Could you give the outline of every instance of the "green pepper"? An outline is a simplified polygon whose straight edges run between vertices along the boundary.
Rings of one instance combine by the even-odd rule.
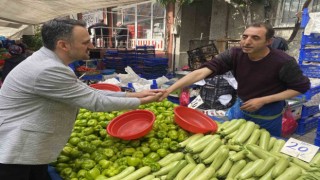
[[[151,159],[152,158],[147,157],[143,157],[145,158],[142,158],[142,162],[143,166],[150,166],[148,165],[155,162]]]
[[[149,154],[151,150],[149,147],[145,147],[143,146],[142,145],[141,150],[145,156],[146,155]]]
[[[169,129],[167,125],[168,124],[162,123],[159,125],[159,129],[164,131],[168,131]]]
[[[93,133],[94,131],[95,130],[91,127],[88,127],[86,128],[82,131],[85,136],[87,136]]]
[[[102,126],[98,124],[99,125],[94,126],[94,130],[95,132],[99,132],[102,128]]]
[[[165,149],[169,149],[169,143],[163,142],[160,143],[160,148]]]
[[[134,166],[134,167],[138,166],[141,162],[141,159],[134,157],[127,157],[127,164],[130,166]]]
[[[75,158],[74,165],[75,163],[75,168],[80,169],[82,164],[83,163],[85,159],[83,158],[77,158],[76,160]]]
[[[85,178],[87,171],[87,170],[82,169],[78,171],[77,176],[79,178]]]
[[[106,130],[105,129],[108,124],[108,121],[100,121],[98,124],[102,127],[105,132]]]
[[[172,116],[168,116],[164,119],[164,123],[169,124],[175,123],[174,122],[174,120]]]
[[[171,142],[171,139],[169,138],[163,138],[162,142],[169,143]]]
[[[100,160],[98,164],[100,165],[102,169],[105,169],[109,167],[112,163],[112,162],[105,159],[101,159],[103,160]]]
[[[91,134],[87,136],[87,139],[90,143],[92,140],[96,140],[99,139],[95,134]]]
[[[71,152],[73,148],[71,147],[65,146],[62,150],[61,154],[66,155],[66,156],[70,155]]]
[[[159,154],[155,152],[152,152],[148,154],[147,157],[151,159],[155,162],[158,162],[156,161],[160,160],[160,155]]]
[[[135,147],[139,147],[140,145],[140,140],[131,140],[129,144],[130,146]]]
[[[86,127],[87,125],[87,120],[76,120],[75,122],[75,126]]]
[[[188,137],[189,136],[185,133],[179,133],[177,141],[180,142],[181,142],[187,139]]]
[[[94,119],[90,119],[87,123],[87,126],[93,127],[97,125],[98,123],[98,121]]]
[[[144,137],[149,138],[154,137],[155,136],[155,132],[152,130]]]
[[[65,163],[58,163],[55,168],[56,168],[57,171],[60,172],[64,169],[70,167],[70,165]]]
[[[174,151],[178,150],[179,147],[179,143],[175,141],[171,141],[169,145],[169,148]]]
[[[91,141],[91,144],[97,146],[95,147],[99,147],[101,145],[102,141],[98,139]]]
[[[70,155],[72,158],[76,158],[81,156],[81,152],[76,148],[73,148],[70,153]]]
[[[149,143],[147,142],[142,142],[141,145],[141,147],[149,147]]]
[[[59,163],[65,163],[70,161],[70,158],[67,156],[61,154],[61,155],[58,156],[57,161]]]
[[[156,133],[157,137],[162,139],[166,137],[167,136],[167,132],[165,131],[160,131],[162,130],[159,131]]]
[[[178,139],[178,132],[175,130],[170,130],[168,133],[168,137],[171,139],[175,140]]]
[[[84,127],[76,126],[73,128],[73,132],[78,132],[78,133],[82,132],[82,131]]]
[[[70,176],[72,172],[72,168],[67,167],[69,168],[64,168],[60,173],[61,176],[66,179]]]
[[[153,137],[154,138],[149,138],[148,143],[154,143],[152,142],[158,143],[159,140],[158,139]]]
[[[152,173],[153,172],[159,171],[161,167],[159,163],[155,162],[153,162],[148,165],[151,169]]]
[[[177,128],[177,126],[173,124],[168,124],[169,131],[170,130],[176,130]]]
[[[114,152],[111,148],[105,148],[107,149],[103,149],[102,153],[107,157],[111,157],[114,156],[115,153]]]
[[[87,172],[85,178],[87,178],[89,180],[95,180],[97,176],[101,175],[100,174],[100,170],[97,168],[93,168]]]
[[[127,157],[123,157],[118,159],[114,162],[117,164],[120,165],[127,165],[128,164],[127,159]]]
[[[135,151],[135,149],[134,148],[126,147],[128,148],[124,148],[122,151],[123,155],[128,156],[132,156]]]
[[[77,146],[77,144],[81,141],[79,137],[72,137],[72,139],[71,137],[69,141],[68,141],[71,145],[76,146]]]
[[[81,165],[81,168],[86,170],[90,170],[91,169],[96,165],[95,161],[94,161],[90,159],[86,159],[86,161],[85,159]]]
[[[132,156],[133,157],[140,158],[141,160],[144,156],[144,153],[141,151],[135,151]]]
[[[155,151],[160,148],[160,147],[159,143],[155,142],[151,143],[149,147],[150,147],[151,151]]]
[[[166,156],[168,153],[169,152],[165,149],[161,148],[157,150],[157,154],[162,158]]]

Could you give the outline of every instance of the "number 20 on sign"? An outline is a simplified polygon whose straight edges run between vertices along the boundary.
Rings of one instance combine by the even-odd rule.
[[[315,155],[319,149],[319,147],[313,145],[293,138],[290,138],[285,144],[281,150],[281,152],[289,155],[300,159],[307,162],[310,162]]]

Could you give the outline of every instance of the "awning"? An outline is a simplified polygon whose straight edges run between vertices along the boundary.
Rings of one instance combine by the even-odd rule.
[[[59,17],[67,16],[71,14],[74,14],[102,8],[114,7],[132,4],[146,1],[148,0],[1,0],[0,3],[1,10],[0,13],[0,35],[5,35],[3,36],[9,37],[19,32],[28,27],[28,25],[33,25],[40,24],[54,18]]]

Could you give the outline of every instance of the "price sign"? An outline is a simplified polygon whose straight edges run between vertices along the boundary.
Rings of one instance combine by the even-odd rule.
[[[190,108],[194,109],[198,107],[202,104],[204,103],[204,102],[199,94],[188,106]]]
[[[285,144],[281,150],[281,152],[289,155],[300,159],[307,162],[310,162],[317,152],[319,148],[319,147],[313,145],[293,138],[290,138]]]

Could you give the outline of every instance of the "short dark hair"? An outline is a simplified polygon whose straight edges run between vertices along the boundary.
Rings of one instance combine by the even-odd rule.
[[[248,26],[248,28],[251,27],[264,27],[266,30],[266,39],[268,40],[274,37],[275,32],[272,26],[268,23],[260,22],[256,22],[258,23],[254,23]]]
[[[58,18],[51,20],[43,24],[41,32],[43,44],[43,46],[51,50],[55,50],[57,41],[62,39],[71,41],[72,36],[72,32],[74,27],[77,26],[86,27],[86,23],[83,21],[71,19],[65,19]]]

